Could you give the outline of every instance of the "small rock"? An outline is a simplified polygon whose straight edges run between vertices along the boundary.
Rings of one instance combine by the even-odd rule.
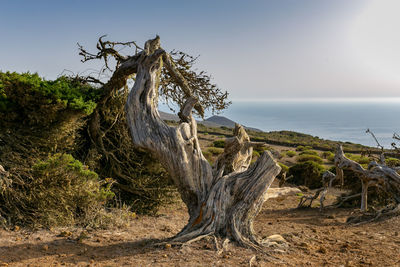
[[[163,254],[162,256],[163,258],[167,258],[168,257],[167,254]]]
[[[170,249],[171,248],[171,244],[167,243],[166,245],[165,243],[165,249]]]

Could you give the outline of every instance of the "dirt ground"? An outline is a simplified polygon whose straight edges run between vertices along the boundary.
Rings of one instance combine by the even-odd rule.
[[[0,230],[0,266],[400,266],[400,238],[399,234],[400,218],[396,217],[382,221],[356,226],[346,224],[346,219],[355,210],[349,209],[330,209],[320,212],[318,208],[294,209],[298,204],[299,196],[294,195],[287,197],[267,200],[255,223],[255,229],[260,237],[265,238],[274,234],[279,234],[288,242],[284,245],[274,246],[259,252],[229,244],[222,253],[218,253],[213,239],[203,240],[184,246],[155,245],[176,234],[184,225],[188,218],[184,204],[178,202],[162,209],[157,216],[138,216],[125,229],[103,230],[77,229],[77,228],[30,231],[18,228],[11,231]]]

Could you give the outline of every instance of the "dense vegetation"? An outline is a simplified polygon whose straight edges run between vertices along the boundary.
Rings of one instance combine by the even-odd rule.
[[[107,155],[101,155],[92,144],[87,128],[93,113],[102,94],[100,90],[77,78],[61,77],[53,81],[44,80],[36,74],[22,73],[0,73],[0,114],[2,118],[0,122],[0,164],[11,174],[7,177],[0,176],[0,220],[9,224],[17,224],[35,226],[66,225],[77,224],[83,225],[102,226],[107,222],[114,224],[107,213],[113,206],[125,203],[131,206],[133,211],[154,212],[170,192],[165,171],[146,153],[129,146],[130,137],[125,125],[124,116],[116,121],[113,112],[119,112],[125,101],[125,93],[117,94],[113,97],[114,105],[110,104],[108,111],[110,123],[114,127],[108,129],[106,137],[110,139],[112,147],[108,150],[118,157],[118,151],[124,146],[128,148],[128,163],[123,162],[126,158],[118,158],[123,165],[118,168],[133,167],[134,171],[124,180],[113,174],[113,166],[107,165]],[[128,144],[120,143],[120,138],[126,138]],[[120,188],[129,188],[130,194]]]
[[[9,114],[13,114],[14,118],[24,120],[28,119],[30,123],[38,123],[48,118],[48,116],[40,117],[34,115],[53,115],[54,110],[60,110],[65,109],[81,111],[88,115],[93,112],[100,94],[99,90],[87,84],[85,84],[76,79],[73,79],[63,76],[53,81],[48,81],[43,79],[37,74],[24,73],[22,74],[8,72],[4,73],[0,72],[0,112]],[[47,111],[47,114],[35,114],[39,111]]]

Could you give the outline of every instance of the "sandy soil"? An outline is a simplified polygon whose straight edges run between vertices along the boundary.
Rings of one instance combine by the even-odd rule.
[[[0,231],[0,266],[251,266],[270,266],[400,266],[400,238],[399,234],[400,218],[393,218],[378,222],[356,226],[346,224],[346,219],[354,211],[350,209],[331,209],[321,212],[317,208],[305,209],[294,209],[298,203],[298,196],[267,200],[255,223],[255,229],[260,237],[266,237],[275,234],[281,234],[286,240],[288,244],[266,249],[264,253],[238,247],[233,244],[228,245],[226,250],[218,254],[213,240],[203,240],[184,246],[157,246],[153,244],[165,241],[178,232],[184,225],[187,219],[186,209],[181,202],[163,208],[156,217],[146,216],[138,216],[126,229],[102,230],[79,229],[75,228],[42,230],[34,232],[22,229],[14,229],[14,231]]]

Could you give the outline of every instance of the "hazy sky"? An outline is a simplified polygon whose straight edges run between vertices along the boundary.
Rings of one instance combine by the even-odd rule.
[[[3,0],[0,7],[0,70],[37,72],[46,78],[53,79],[65,69],[79,73],[99,65],[81,64],[76,45],[77,41],[88,48],[94,48],[97,38],[106,33],[110,39],[123,41],[134,40],[141,43],[159,33],[164,48],[170,50],[175,48],[200,56],[198,67],[211,73],[218,85],[229,92],[232,99],[304,98],[315,97],[400,97],[400,0],[312,0],[238,1],[229,0],[191,1],[114,1],[33,1]]]

